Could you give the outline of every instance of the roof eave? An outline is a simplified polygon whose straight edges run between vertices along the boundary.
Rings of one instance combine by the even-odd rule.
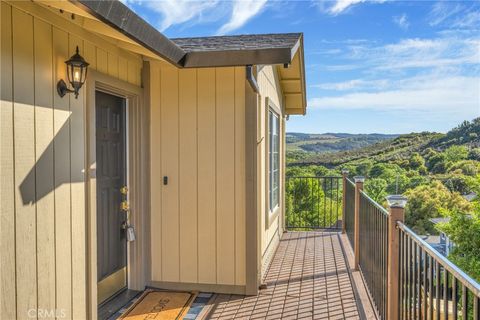
[[[296,105],[286,108],[286,115],[306,115],[307,104],[306,93],[305,65],[304,61],[303,38],[303,33],[296,44],[292,49],[291,60],[293,60],[296,54],[298,54],[298,58],[300,65],[299,71],[300,87],[300,92],[296,94],[301,96],[301,105]],[[286,95],[295,95],[295,94],[289,93]]]
[[[250,65],[275,64],[283,64],[291,62],[291,48],[273,48],[271,49],[237,50],[209,51],[197,51],[188,52],[185,58],[183,66],[186,68],[209,67],[241,66]]]
[[[306,93],[306,83],[305,64],[304,59],[303,34],[299,40],[299,44],[300,52],[299,51],[301,62],[301,77],[303,97],[303,107],[302,105],[303,111],[303,115],[306,115],[307,104]]]
[[[117,1],[81,0],[69,0],[70,2],[86,11],[96,18],[124,34],[128,37],[146,48],[156,54],[161,58],[173,64],[178,67],[182,67],[186,52],[174,43],[136,14],[121,2]]]

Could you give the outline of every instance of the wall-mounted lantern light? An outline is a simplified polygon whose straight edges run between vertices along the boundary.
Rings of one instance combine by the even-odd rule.
[[[73,89],[69,89],[67,85],[63,79],[59,80],[57,84],[57,90],[58,94],[62,97],[67,93],[74,93],[76,98],[78,98],[80,88],[82,87],[85,82],[87,74],[89,63],[87,63],[83,57],[79,53],[78,45],[76,48],[76,52],[69,60],[65,61],[67,68],[67,73],[68,81],[71,85]]]

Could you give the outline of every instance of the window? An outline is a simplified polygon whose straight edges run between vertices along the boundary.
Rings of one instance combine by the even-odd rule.
[[[269,109],[269,187],[269,193],[270,211],[273,211],[279,204],[279,191],[280,169],[280,155],[279,151],[280,139],[280,132],[279,117],[276,113]]]

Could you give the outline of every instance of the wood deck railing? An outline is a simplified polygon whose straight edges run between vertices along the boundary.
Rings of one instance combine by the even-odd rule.
[[[364,177],[356,177],[354,182],[347,178],[348,173],[343,171],[343,177],[291,177],[287,179],[287,196],[286,227],[292,229],[303,228],[307,229],[338,228],[342,224],[342,232],[346,234],[355,255],[355,269],[359,271],[368,290],[370,298],[379,318],[391,320],[406,319],[469,319],[480,320],[480,284],[466,274],[445,257],[440,254],[404,224],[405,204],[394,203],[387,210],[372,199],[363,191]]]
[[[399,274],[400,282],[400,319],[480,319],[480,284],[473,279],[428,244],[410,229],[399,221],[398,226],[400,250],[400,270]]]

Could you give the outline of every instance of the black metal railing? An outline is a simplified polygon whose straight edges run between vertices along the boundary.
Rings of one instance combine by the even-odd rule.
[[[343,223],[345,224],[345,231],[349,240],[351,247],[354,248],[354,235],[355,213],[355,184],[351,180],[347,178],[345,185],[345,201],[344,205],[345,211],[345,215]]]
[[[386,319],[387,307],[387,290],[388,244],[388,211],[378,204],[365,193],[361,190],[360,194],[359,213],[359,240],[361,244],[359,251],[359,266],[369,292],[378,313],[381,319]]]
[[[401,319],[480,319],[480,284],[466,274],[445,257],[440,254],[411,230],[402,223],[398,222],[400,242],[400,263],[399,267],[400,287],[400,307],[399,314]]]
[[[324,176],[320,177],[287,177],[285,189],[286,205],[286,229],[338,229],[342,211],[342,177],[336,176]]]

